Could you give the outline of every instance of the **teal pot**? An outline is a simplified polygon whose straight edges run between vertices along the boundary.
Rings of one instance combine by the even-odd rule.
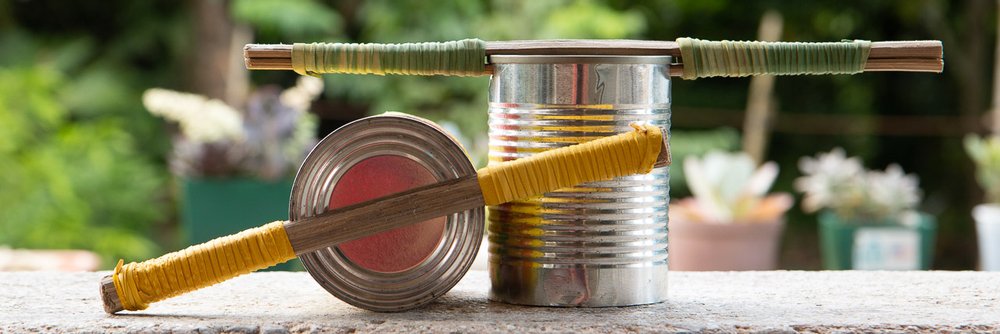
[[[181,179],[181,222],[185,240],[191,245],[205,242],[218,237],[232,234],[278,220],[288,220],[288,203],[293,179],[284,179],[276,181],[265,181],[249,178],[207,178],[203,179]],[[297,259],[271,268],[273,270],[290,270],[301,267]]]
[[[899,219],[890,220],[846,219],[831,211],[825,211],[819,215],[821,251],[825,270],[926,270],[931,268],[937,225],[934,217],[924,213],[914,213]]]

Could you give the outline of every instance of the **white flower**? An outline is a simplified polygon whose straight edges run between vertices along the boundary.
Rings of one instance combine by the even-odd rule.
[[[245,135],[243,128],[243,119],[239,112],[221,101],[214,99],[210,100],[203,96],[194,94],[182,93],[164,89],[154,88],[146,91],[143,95],[143,103],[150,113],[178,123],[185,137],[196,142],[215,142],[227,140],[241,140]]]
[[[322,79],[309,76],[301,76],[298,80],[295,86],[285,90],[281,93],[280,98],[281,103],[292,108],[297,111],[304,112],[308,110],[312,102],[323,90],[324,84]]]

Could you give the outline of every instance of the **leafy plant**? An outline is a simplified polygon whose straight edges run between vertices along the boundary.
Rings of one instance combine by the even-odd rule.
[[[93,250],[108,258],[124,257],[128,259],[145,258],[160,251],[143,233],[151,224],[164,218],[165,212],[162,202],[164,180],[160,171],[153,162],[146,159],[120,119],[108,117],[76,121],[57,95],[68,84],[59,72],[49,67],[39,66],[0,69],[0,161],[0,231],[0,243],[19,248],[75,248]]]
[[[995,135],[987,138],[981,138],[970,134],[964,138],[964,144],[966,151],[972,159],[977,165],[976,177],[981,187],[985,190],[987,197],[987,201],[994,204],[1000,204],[1000,136]]]
[[[821,153],[814,158],[804,157],[799,161],[799,168],[805,174],[795,180],[795,188],[806,195],[802,203],[804,211],[814,212],[824,208],[833,210],[842,217],[863,219],[869,221],[889,221],[913,210],[920,201],[921,196],[917,176],[910,174],[905,174],[900,166],[895,164],[890,165],[883,171],[865,170],[857,157],[846,157],[844,150],[839,147],[828,153]]]
[[[792,204],[791,196],[787,194],[776,194],[768,196],[767,193],[778,174],[778,165],[770,161],[758,167],[746,152],[730,153],[719,151],[711,151],[702,157],[692,156],[685,159],[683,165],[689,187],[695,197],[682,200],[672,205],[671,209],[679,216],[691,221],[722,224],[737,223],[768,222],[782,216]]]

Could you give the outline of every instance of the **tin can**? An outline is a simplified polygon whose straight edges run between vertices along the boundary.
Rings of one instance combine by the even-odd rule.
[[[338,129],[319,142],[300,167],[291,190],[289,218],[295,220],[320,214],[333,207],[353,204],[342,201],[345,197],[356,202],[389,194],[409,187],[422,185],[411,182],[419,175],[423,184],[448,180],[475,174],[476,170],[457,141],[432,122],[417,117],[395,113],[359,119]],[[447,292],[461,279],[472,264],[482,239],[484,222],[484,208],[476,208],[422,223],[426,227],[416,233],[426,236],[421,239],[406,231],[401,234],[368,237],[299,256],[305,267],[320,285],[336,297],[352,305],[369,310],[391,312],[412,309],[430,302]],[[386,179],[399,179],[392,184],[398,189],[370,189],[384,183]],[[409,258],[412,263],[386,262]],[[415,250],[413,244],[423,244],[422,248]],[[360,198],[358,194],[367,194],[369,198]]]
[[[595,307],[633,305],[663,302],[667,294],[667,222],[669,175],[667,168],[656,168],[651,173],[585,184],[548,193],[544,196],[488,207],[489,269],[492,282],[491,299],[522,305]],[[670,56],[504,56],[494,55],[489,60],[495,67],[490,86],[489,109],[490,162],[513,160],[551,149],[571,145],[630,130],[629,123],[646,122],[670,130]]]

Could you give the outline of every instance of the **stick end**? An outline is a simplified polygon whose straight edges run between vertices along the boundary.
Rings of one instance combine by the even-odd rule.
[[[672,161],[669,142],[668,133],[666,129],[661,128],[662,133],[663,133],[661,146],[660,151],[653,166],[655,168],[661,167],[665,167],[671,165]]]
[[[120,311],[124,310],[115,287],[114,281],[111,275],[107,275],[102,278],[100,284],[100,293],[102,298],[104,310],[109,314],[114,314]]]

